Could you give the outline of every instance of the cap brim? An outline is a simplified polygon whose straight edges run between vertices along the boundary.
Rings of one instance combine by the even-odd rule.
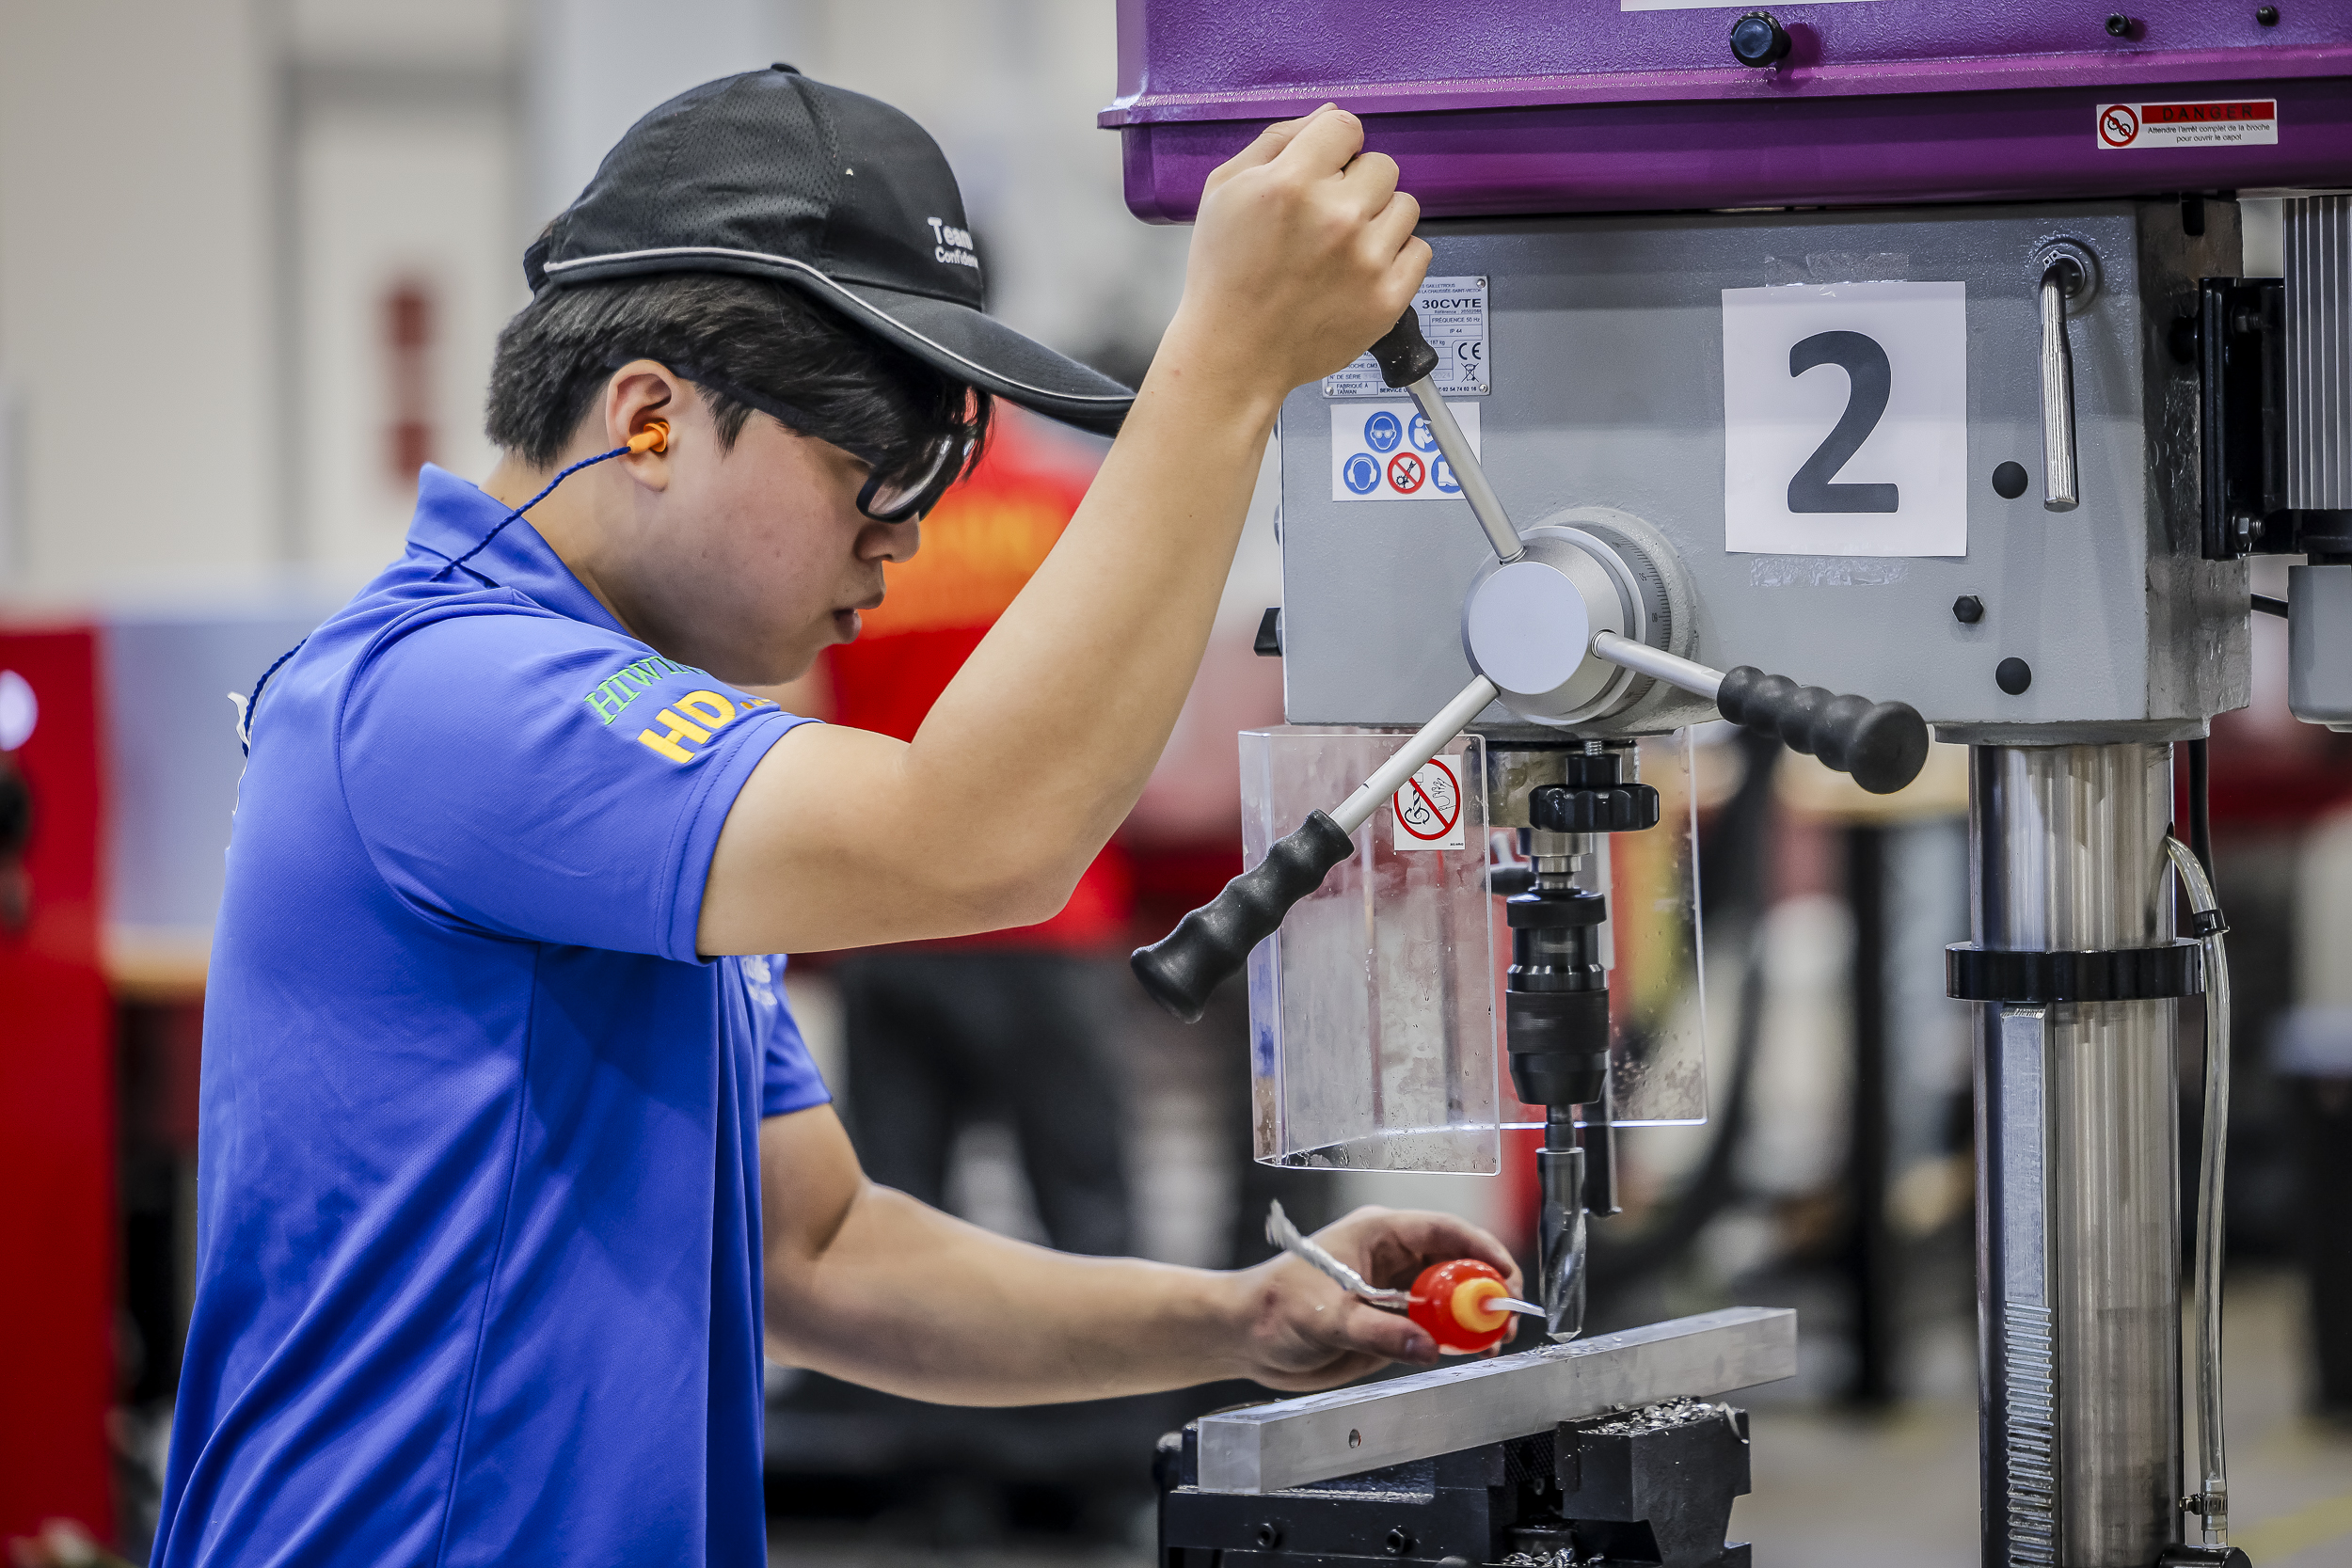
[[[1116,435],[1136,395],[1132,389],[1079,362],[1044,346],[993,318],[960,303],[824,277],[811,292],[834,304],[880,336],[950,376],[1043,415],[1103,435]],[[803,275],[793,279],[808,287],[816,280]]]
[[[675,245],[545,263],[537,287],[682,271],[710,271],[775,277],[790,282],[898,347],[952,377],[1046,416],[1100,434],[1116,435],[1134,399],[1134,390],[1077,361],[1055,352],[972,307],[927,295],[840,280],[798,259],[726,247]]]

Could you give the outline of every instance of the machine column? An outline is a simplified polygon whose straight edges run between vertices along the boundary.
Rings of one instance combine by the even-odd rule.
[[[2156,1001],[1982,1006],[1975,1048],[1979,1143],[1979,1258],[1984,1554],[1986,1567],[2144,1568],[2176,1539],[2183,1445],[2179,1384],[2180,1260],[2174,1004]],[[2173,935],[2163,847],[2172,803],[2169,746],[2135,744],[1973,748],[1971,827],[1975,940],[1981,947],[2016,951],[2093,951],[2162,945]]]

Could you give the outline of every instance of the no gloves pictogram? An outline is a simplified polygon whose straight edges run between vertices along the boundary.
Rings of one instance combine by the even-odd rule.
[[[1391,486],[1401,494],[1412,494],[1422,486],[1426,477],[1426,468],[1421,457],[1410,451],[1400,451],[1388,463],[1387,473]]]

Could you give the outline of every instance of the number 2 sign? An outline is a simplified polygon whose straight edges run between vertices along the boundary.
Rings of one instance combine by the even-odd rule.
[[[1964,286],[1958,282],[1870,282],[1724,290],[1722,293],[1724,389],[1726,549],[1733,552],[1860,556],[1962,556],[1966,554],[1967,338]]]

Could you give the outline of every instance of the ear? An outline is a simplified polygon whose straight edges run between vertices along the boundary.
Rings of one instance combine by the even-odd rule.
[[[633,450],[616,460],[635,482],[650,489],[662,490],[669,484],[672,460],[677,449],[679,415],[693,397],[686,382],[658,361],[641,358],[625,364],[608,379],[600,409],[602,423],[600,451],[626,446]],[[664,427],[656,439],[655,426]]]

